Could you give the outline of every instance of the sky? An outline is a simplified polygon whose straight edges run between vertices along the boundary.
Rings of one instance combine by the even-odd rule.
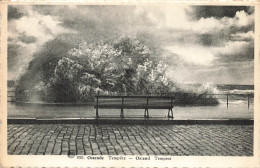
[[[26,6],[22,5],[16,6],[12,5],[8,7],[8,79],[13,80],[17,80],[27,69],[31,60],[36,57],[42,46],[48,41],[58,38],[76,43],[86,41],[90,43],[101,41],[107,42],[123,36],[136,37],[147,37],[155,46],[164,51],[162,55],[157,55],[167,62],[167,76],[175,81],[182,83],[202,83],[225,84],[254,84],[254,7],[246,6],[194,6],[168,5],[120,6],[72,6],[44,5]]]

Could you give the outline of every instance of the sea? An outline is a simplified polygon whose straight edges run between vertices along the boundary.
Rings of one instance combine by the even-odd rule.
[[[202,92],[206,90],[213,94],[214,97],[218,99],[219,103],[218,105],[211,106],[207,105],[195,106],[190,105],[180,106],[175,106],[173,109],[175,119],[254,119],[254,85],[216,85],[209,83],[203,84],[189,84],[183,85],[183,89],[189,92]],[[96,113],[93,104],[80,105],[72,104],[48,104],[37,102],[19,103],[11,102],[7,102],[7,114],[8,118],[94,118]],[[99,116],[104,117],[112,118],[120,116],[120,109],[99,109]],[[134,118],[141,118],[144,114],[144,110],[140,109],[125,109],[124,112],[125,117]],[[149,110],[149,114],[151,118],[166,118],[168,111],[167,109],[153,109]]]

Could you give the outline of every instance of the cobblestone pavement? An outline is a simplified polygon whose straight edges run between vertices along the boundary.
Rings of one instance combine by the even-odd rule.
[[[69,151],[75,151],[77,155],[165,155],[180,156],[184,155],[207,156],[253,156],[253,125],[237,125],[105,125],[83,124],[40,124],[34,125],[12,124],[8,126],[8,153],[16,155],[67,155]]]

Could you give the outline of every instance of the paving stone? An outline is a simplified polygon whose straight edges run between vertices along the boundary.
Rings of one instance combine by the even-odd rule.
[[[103,125],[81,124],[41,124],[34,125],[20,124],[12,124],[8,126],[8,154],[19,155],[67,155],[69,151],[74,151],[78,155],[164,155],[181,156],[185,155],[190,156],[253,156],[253,125],[166,125]]]

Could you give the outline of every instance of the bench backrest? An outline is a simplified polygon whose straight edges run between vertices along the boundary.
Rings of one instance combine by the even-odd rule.
[[[173,104],[174,96],[127,96],[120,96],[102,95],[97,95],[95,99],[95,103],[94,107],[97,108],[118,108],[138,109],[144,109],[148,108],[157,109],[168,109],[173,107]]]

